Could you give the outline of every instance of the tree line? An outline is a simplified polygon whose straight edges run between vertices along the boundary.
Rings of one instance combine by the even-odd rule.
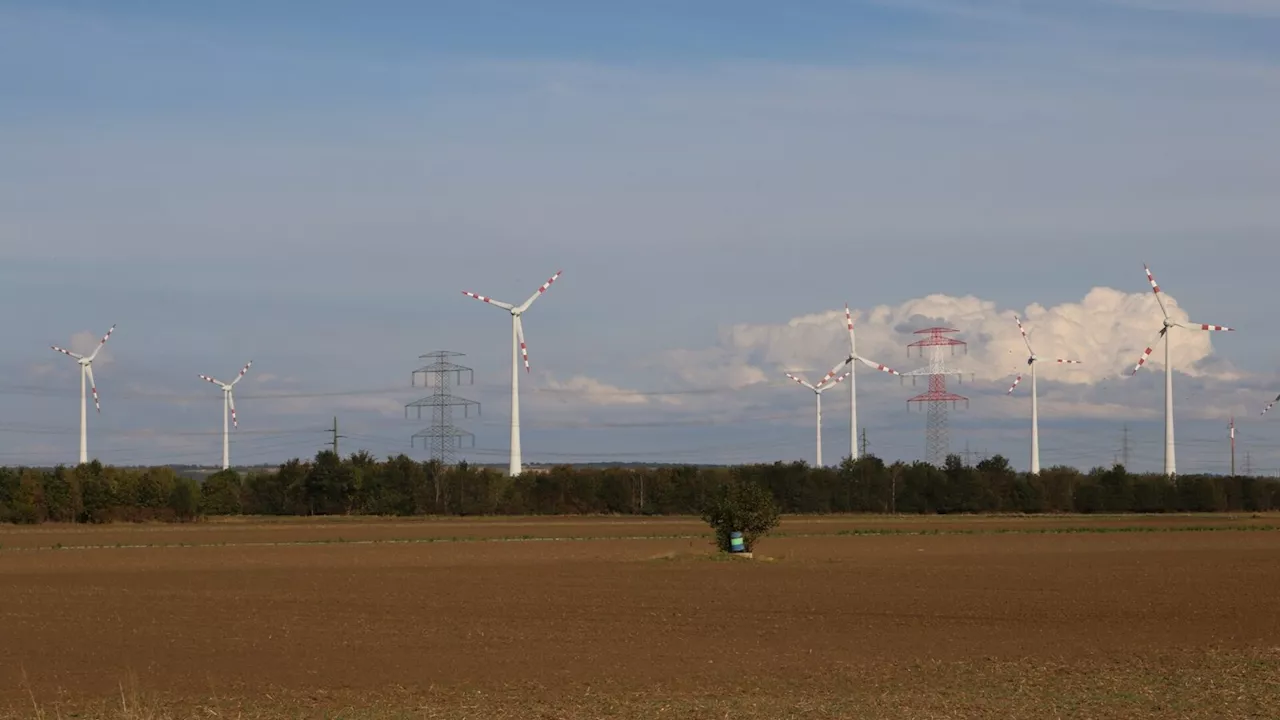
[[[37,468],[0,468],[0,522],[33,524],[45,522],[194,521],[202,517],[234,515],[489,515],[596,514],[695,515],[702,513],[721,488],[732,481],[748,481],[768,490],[782,513],[886,513],[933,514],[998,512],[1043,513],[1267,511],[1280,508],[1280,481],[1269,478],[1236,476],[1135,474],[1118,465],[1084,471],[1062,466],[1047,468],[1038,475],[1017,472],[999,455],[970,466],[953,454],[941,468],[923,462],[887,464],[875,456],[845,460],[835,468],[813,468],[802,462],[726,466],[594,467],[556,466],[511,477],[500,470],[461,463],[446,466],[401,455],[380,461],[363,451],[344,458],[324,450],[310,460],[294,459],[275,469],[216,472],[201,482],[181,476],[171,467],[119,468],[92,462],[75,467]]]

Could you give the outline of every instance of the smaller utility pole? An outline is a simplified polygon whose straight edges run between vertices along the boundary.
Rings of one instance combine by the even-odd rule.
[[[1122,463],[1127,470],[1130,464],[1130,454],[1129,431],[1126,423],[1123,427],[1122,452]]]
[[[338,439],[347,437],[345,436],[339,435],[338,428],[338,420],[336,416],[333,418],[332,435],[332,440],[331,442],[333,454],[340,459]]]
[[[861,457],[866,457],[867,453],[868,445],[868,441],[865,426],[861,433]]]
[[[1248,451],[1246,451],[1244,470],[1246,476],[1251,477],[1253,476],[1253,469],[1251,463],[1251,453]]]
[[[1229,425],[1231,452],[1231,476],[1236,477],[1235,447],[1235,439],[1234,418],[1232,415]]]

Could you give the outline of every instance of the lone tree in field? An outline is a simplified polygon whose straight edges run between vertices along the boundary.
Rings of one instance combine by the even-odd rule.
[[[742,533],[745,552],[751,552],[756,540],[764,536],[776,526],[780,519],[780,511],[769,490],[757,483],[736,478],[714,490],[701,512],[701,517],[714,529],[716,546],[723,552],[730,552],[730,533],[737,531]]]

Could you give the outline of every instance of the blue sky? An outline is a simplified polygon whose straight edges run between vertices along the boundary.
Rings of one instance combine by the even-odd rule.
[[[381,454],[410,450],[402,406],[423,393],[407,384],[421,352],[456,349],[477,372],[469,396],[484,403],[473,460],[505,459],[510,340],[507,317],[459,294],[464,289],[519,302],[558,269],[565,273],[525,319],[534,371],[522,381],[525,461],[665,458],[714,462],[813,458],[812,396],[783,377],[784,369],[820,376],[839,355],[843,303],[859,311],[861,353],[908,370],[909,330],[935,320],[960,328],[970,342],[970,409],[952,417],[952,448],[1004,453],[1026,467],[1026,395],[1005,398],[1019,341],[1011,314],[1040,315],[1050,350],[1088,354],[1086,371],[1041,376],[1043,463],[1110,463],[1128,424],[1136,467],[1159,469],[1161,370],[1126,376],[1160,322],[1141,269],[1144,261],[1193,320],[1240,327],[1231,335],[1175,339],[1180,470],[1223,469],[1227,418],[1237,414],[1241,449],[1258,466],[1280,471],[1278,416],[1257,414],[1280,389],[1280,363],[1267,328],[1280,235],[1280,12],[1263,0],[1181,0],[615,3],[557,2],[208,3],[0,2],[0,300],[11,308],[0,353],[0,463],[75,461],[77,424],[75,366],[47,346],[89,341],[120,324],[96,370],[104,412],[90,417],[90,452],[107,462],[218,462],[221,396],[195,374],[230,375],[255,360],[237,395],[241,419],[232,460],[263,463],[316,450],[334,414],[353,445]],[[859,372],[859,417],[877,454],[914,460],[923,453],[923,417],[904,408],[912,389],[870,372]],[[825,394],[827,460],[848,449],[847,394]]]

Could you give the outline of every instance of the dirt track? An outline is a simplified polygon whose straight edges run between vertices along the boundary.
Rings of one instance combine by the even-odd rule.
[[[1280,646],[1280,614],[1270,609],[1280,591],[1280,531],[786,537],[762,543],[763,561],[702,559],[705,539],[590,540],[521,542],[110,548],[0,551],[0,705],[31,707],[22,672],[40,703],[111,695],[129,672],[146,688],[175,699],[313,692],[355,697],[388,692],[543,690],[551,698],[591,692],[614,699],[659,690],[672,698],[740,688],[779,693],[906,691],[924,669],[1043,667],[1085,668],[1166,660],[1170,672],[1202,666],[1210,650],[1233,657],[1266,657]],[[457,538],[495,525],[484,523],[351,524],[341,529],[344,539],[361,532],[402,537],[406,527]],[[292,526],[289,530],[251,528],[202,530],[201,542],[249,542],[260,534],[277,539],[330,532],[333,528]],[[128,545],[193,530],[107,528],[84,536],[120,535]],[[596,522],[553,527],[557,535],[646,534]],[[648,525],[651,535],[702,531],[686,520]],[[22,532],[0,533],[4,548],[21,547]],[[540,535],[555,523],[534,522]]]

